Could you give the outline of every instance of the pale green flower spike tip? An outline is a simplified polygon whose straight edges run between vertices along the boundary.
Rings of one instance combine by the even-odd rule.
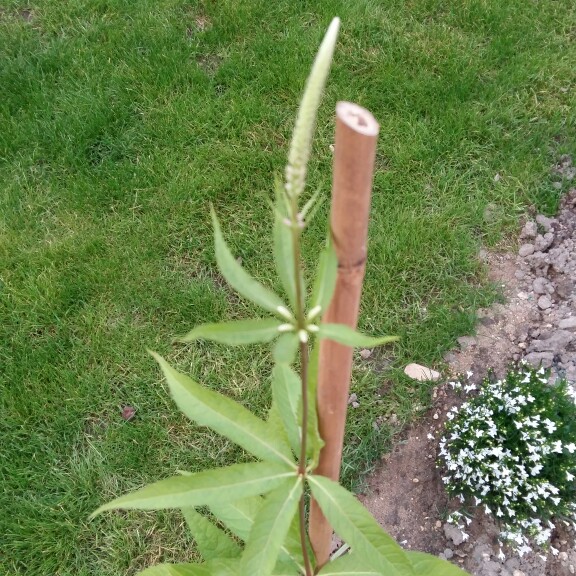
[[[331,64],[340,24],[340,19],[336,16],[331,23],[320,47],[309,75],[301,102],[295,126],[288,158],[288,164],[286,168],[286,194],[291,197],[300,195],[304,188],[306,176],[306,169],[310,153],[317,112]]]

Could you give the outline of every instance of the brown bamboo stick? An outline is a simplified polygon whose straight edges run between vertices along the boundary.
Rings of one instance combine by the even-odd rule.
[[[355,104],[340,101],[336,107],[336,122],[331,214],[331,226],[332,236],[338,259],[338,274],[334,296],[323,318],[324,323],[341,323],[356,329],[367,253],[367,232],[376,148],[379,126],[371,113]],[[320,455],[319,464],[315,472],[337,481],[339,477],[352,364],[352,348],[327,340],[321,340],[319,355],[318,394],[318,412],[320,433],[325,443]],[[332,534],[332,529],[316,502],[312,500],[310,518],[310,538],[318,566],[324,565],[329,559]]]

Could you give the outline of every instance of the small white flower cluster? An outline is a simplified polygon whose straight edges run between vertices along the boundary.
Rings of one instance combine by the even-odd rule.
[[[574,481],[576,474],[576,425],[572,424],[576,416],[575,396],[563,382],[556,386],[549,386],[546,372],[542,369],[537,371],[524,364],[518,370],[509,372],[507,378],[496,382],[484,381],[476,396],[449,411],[444,434],[439,444],[439,464],[446,471],[443,480],[449,493],[464,502],[468,499],[477,506],[482,505],[487,514],[493,514],[502,528],[501,536],[520,556],[531,550],[533,545],[544,547],[550,542],[553,526],[549,519],[556,514],[576,520],[576,485]],[[465,536],[462,514],[455,511],[448,520],[459,527]],[[460,384],[460,388],[468,392],[474,388]]]

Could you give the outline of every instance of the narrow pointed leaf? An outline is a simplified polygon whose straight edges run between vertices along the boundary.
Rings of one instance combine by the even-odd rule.
[[[210,571],[211,576],[239,576],[240,574],[239,562],[237,558],[233,559],[226,559],[219,558],[210,561],[206,564]]]
[[[193,508],[183,508],[182,513],[185,519],[189,529],[196,543],[199,552],[206,561],[216,558],[235,558],[241,555],[241,550],[237,543],[218,527],[206,516],[199,513]]]
[[[320,254],[313,291],[311,308],[320,307],[322,311],[325,311],[329,305],[333,295],[336,283],[338,264],[337,256],[331,239],[329,235],[326,246]]]
[[[176,340],[182,342],[190,342],[200,339],[209,340],[229,345],[240,345],[269,342],[279,335],[278,328],[283,322],[274,318],[268,318],[264,319],[242,320],[223,323],[217,323],[203,324],[196,327],[186,335],[177,338]]]
[[[295,332],[289,332],[281,335],[276,342],[273,349],[273,360],[277,363],[293,364],[299,345],[299,338]]]
[[[210,511],[234,534],[246,542],[248,538],[255,518],[258,512],[265,502],[260,496],[250,498],[240,499],[228,502],[215,502],[210,505]]]
[[[350,553],[326,564],[319,572],[317,576],[382,576],[382,572],[374,570],[371,566],[366,567],[362,557],[358,554]]]
[[[413,570],[414,576],[469,576],[468,573],[451,563],[434,556],[425,553],[413,551],[406,551],[406,554],[411,564]]]
[[[204,564],[183,564],[161,564],[146,569],[138,573],[137,576],[213,576],[212,571]]]
[[[321,187],[318,187],[315,191],[307,201],[303,207],[301,211],[301,217],[306,221],[307,225],[313,217],[313,213],[317,211],[324,201],[324,197],[319,195],[321,195]],[[312,210],[311,216],[307,219],[306,217],[310,211]]]
[[[264,498],[258,496],[231,502],[210,504],[210,511],[233,533],[244,541],[248,540],[255,518],[265,502]],[[280,560],[275,568],[274,572],[290,574],[297,573],[299,567],[303,572],[304,566],[300,544],[299,525],[296,517],[292,523],[281,549]]]
[[[313,347],[309,358],[308,371],[308,425],[307,448],[307,454],[311,461],[312,466],[315,467],[318,463],[320,452],[324,444],[319,431],[317,409],[317,389],[319,362],[319,341],[317,340]]]
[[[278,364],[274,366],[272,373],[272,391],[274,400],[289,439],[291,447],[297,454],[299,449],[301,433],[300,433],[298,416],[301,399],[301,384],[300,379],[296,373],[286,364]]]
[[[362,334],[343,324],[320,324],[318,335],[321,338],[326,338],[347,346],[369,348],[392,342],[398,340],[398,337],[394,336],[373,337]]]
[[[226,437],[257,457],[264,460],[288,463],[295,467],[290,449],[288,445],[283,438],[272,433],[269,426],[262,420],[258,418],[240,404],[221,394],[203,387],[187,376],[174,369],[160,356],[152,351],[153,356],[160,365],[165,376],[173,398],[180,409],[187,417],[201,425],[207,426]]]
[[[272,576],[301,576],[304,572],[304,568],[299,568],[293,563],[289,562],[285,562],[279,561],[272,572]]]
[[[339,536],[363,559],[363,565],[369,566],[373,569],[389,576],[412,576],[410,563],[401,547],[385,532],[362,504],[349,492],[332,480],[321,476],[309,476],[308,480],[314,497],[318,503],[323,513]]]
[[[291,227],[289,221],[286,220],[285,195],[282,183],[278,178],[275,183],[276,200],[273,235],[274,245],[274,259],[277,272],[292,307],[296,308],[296,290],[294,257]]]
[[[163,564],[151,567],[141,572],[136,576],[235,576],[239,575],[239,564],[237,560],[223,560],[219,559],[203,564]]]
[[[175,476],[149,485],[139,490],[116,499],[100,507],[92,516],[106,510],[121,508],[147,510],[173,508],[195,507],[235,499],[239,499],[266,493],[275,488],[289,478],[295,476],[296,472],[285,464],[266,462],[239,464],[201,472],[188,476]]]
[[[241,562],[241,575],[246,576],[269,576],[277,562],[279,553],[294,516],[297,512],[299,499],[303,491],[302,477],[298,477],[296,481],[292,480],[286,482],[271,493],[265,499],[265,503],[258,513],[244,551]]]
[[[241,295],[270,312],[277,313],[279,307],[286,307],[283,301],[274,293],[265,287],[246,272],[234,257],[224,240],[218,220],[213,209],[211,211],[214,228],[215,248],[216,258],[219,270],[231,286]]]

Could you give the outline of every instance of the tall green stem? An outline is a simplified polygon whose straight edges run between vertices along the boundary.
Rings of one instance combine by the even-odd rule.
[[[298,210],[297,197],[291,196],[291,221],[292,243],[294,259],[294,271],[296,298],[296,308],[295,312],[297,325],[297,332],[299,337],[306,329],[306,322],[304,304],[304,295],[302,291],[302,278],[300,242],[301,229],[298,217]],[[301,363],[300,372],[302,403],[302,427],[298,473],[305,479],[306,473],[307,434],[308,424],[308,342],[300,340],[300,357]],[[306,533],[305,497],[302,493],[299,504],[299,522],[302,553],[306,572],[306,576],[312,576],[313,572],[308,553]]]

